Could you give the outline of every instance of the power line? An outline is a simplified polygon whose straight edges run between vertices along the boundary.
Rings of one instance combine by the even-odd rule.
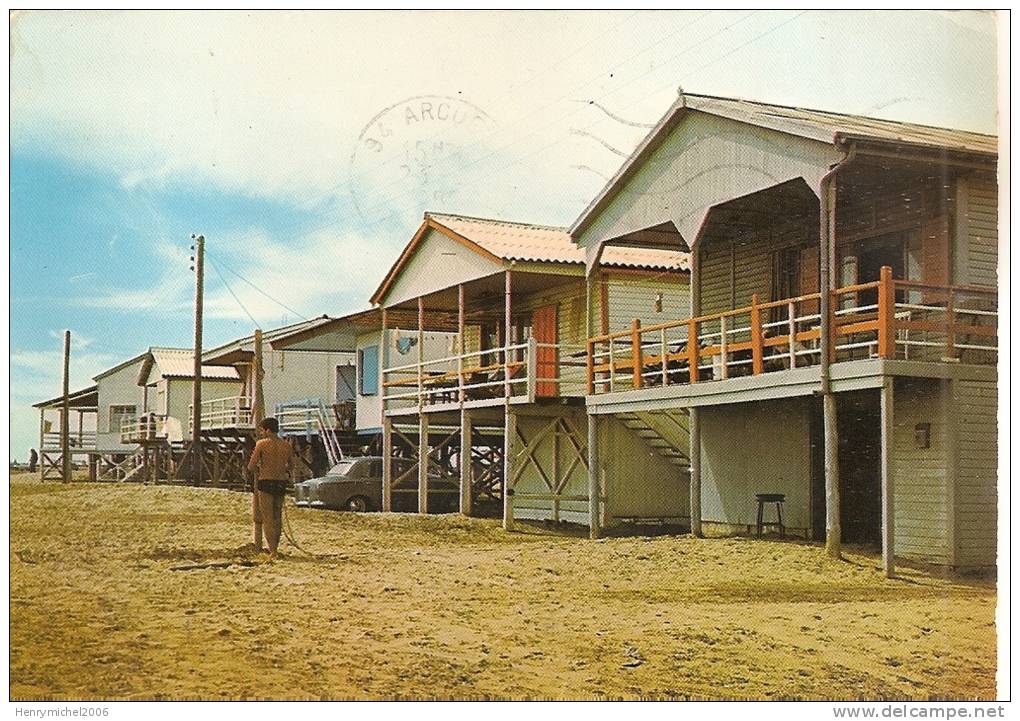
[[[300,312],[292,308],[269,294],[256,284],[248,279],[240,273],[219,260],[220,265],[262,295],[282,308],[295,315],[298,319],[307,320],[315,317]],[[211,259],[212,255],[207,253]]]
[[[229,293],[249,318],[255,328],[261,328],[261,324],[258,323],[245,305],[233,290],[230,285],[226,280],[219,268],[219,265],[212,255],[207,253],[210,260],[217,275]]]

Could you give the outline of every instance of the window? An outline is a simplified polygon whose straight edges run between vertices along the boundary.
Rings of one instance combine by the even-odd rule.
[[[133,420],[137,414],[136,405],[111,405],[110,407],[108,432],[120,432],[122,425],[125,420]]]
[[[358,350],[358,390],[361,395],[366,396],[376,395],[378,391],[379,361],[379,346],[368,346]]]

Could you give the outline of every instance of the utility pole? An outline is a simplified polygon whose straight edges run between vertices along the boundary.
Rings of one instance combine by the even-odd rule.
[[[253,424],[257,427],[265,417],[265,405],[263,389],[263,333],[261,329],[254,329],[254,349],[252,367],[253,397]]]
[[[201,485],[202,481],[201,415],[202,345],[204,262],[204,236],[192,234],[192,238],[195,242],[192,268],[196,275],[194,346],[192,414],[192,459],[193,479],[194,485]]]
[[[70,482],[72,478],[72,470],[70,450],[69,425],[69,390],[70,386],[69,379],[70,350],[71,334],[70,330],[66,330],[64,336],[63,359],[63,391],[61,415],[61,446],[62,478],[63,482]]]

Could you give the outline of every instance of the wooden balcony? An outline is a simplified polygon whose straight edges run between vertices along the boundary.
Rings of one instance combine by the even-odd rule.
[[[533,337],[526,342],[480,351],[475,351],[383,369],[382,385],[384,409],[388,412],[413,411],[424,408],[455,407],[477,407],[502,404],[508,401],[520,403],[534,402],[542,398],[582,397],[585,393],[585,369],[587,365],[584,347],[579,345],[537,343]]]
[[[820,292],[799,297],[761,303],[755,295],[750,306],[720,313],[642,327],[636,320],[630,330],[590,337],[587,352],[587,393],[593,395],[659,386],[686,385],[743,376],[759,375],[818,365],[822,361]],[[893,279],[891,269],[885,266],[878,281],[831,290],[829,360],[834,363],[873,358],[911,361],[995,365],[997,361],[997,291],[985,288],[934,285]]]
[[[120,434],[121,444],[137,444],[155,441],[162,441],[167,439],[167,415],[146,414],[137,418],[126,420],[121,424]]]
[[[250,431],[254,430],[253,415],[250,400],[244,396],[236,396],[202,401],[200,407],[201,427],[203,431],[222,430],[237,430]],[[189,405],[189,432],[193,425],[194,414],[193,405]]]

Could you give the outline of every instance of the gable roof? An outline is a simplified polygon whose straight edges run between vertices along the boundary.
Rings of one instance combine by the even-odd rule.
[[[194,378],[193,366],[194,354],[191,349],[156,347],[151,347],[145,355],[138,377],[138,384],[144,386],[154,367],[161,378],[177,378],[190,379]],[[240,380],[237,371],[233,367],[204,365],[200,368],[202,380]]]
[[[309,333],[333,323],[336,319],[324,314],[324,315],[290,324],[263,332],[263,342],[269,344],[282,341],[293,335]],[[247,352],[254,352],[254,333],[231,341],[203,352],[203,362],[209,362],[231,354]]]
[[[847,142],[862,141],[885,145],[902,146],[980,156],[992,160],[998,155],[998,136],[920,124],[740,99],[681,92],[680,96],[573,224],[570,229],[571,236],[576,238],[679,123],[688,111],[696,111],[819,142],[828,145],[840,145]]]
[[[458,242],[477,253],[498,263],[515,261],[585,264],[585,250],[574,243],[567,228],[468,216],[427,212],[422,224],[373,295],[371,301],[378,304],[429,231],[434,230]],[[689,256],[686,252],[650,248],[614,247],[605,251],[602,266],[640,269],[689,271]]]
[[[93,381],[98,381],[121,370],[130,366],[141,362],[145,358],[149,351],[145,351],[106,370],[105,370],[93,377]]]

